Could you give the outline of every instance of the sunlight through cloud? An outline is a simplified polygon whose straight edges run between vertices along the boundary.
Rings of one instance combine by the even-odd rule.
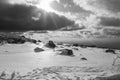
[[[50,4],[53,3],[51,2],[55,0],[41,0],[39,4],[37,4],[37,7],[42,9],[48,12],[52,12],[55,11],[51,8]]]

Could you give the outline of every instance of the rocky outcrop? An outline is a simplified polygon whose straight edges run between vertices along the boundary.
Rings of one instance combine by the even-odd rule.
[[[115,52],[115,50],[109,49],[108,49],[104,52],[109,53],[117,54]]]
[[[37,42],[37,40],[33,39],[26,39],[26,42],[30,42],[36,44]]]
[[[40,40],[36,41],[39,42],[43,42]]]
[[[44,49],[37,47],[34,49],[34,52],[38,53],[39,52],[43,52],[44,50]]]
[[[37,42],[37,41],[33,39],[27,38],[24,36],[16,36],[12,35],[14,36],[0,36],[0,43],[5,42],[11,44],[24,44],[26,42],[30,42],[36,44]]]
[[[49,41],[45,46],[49,48],[55,48],[56,46],[54,42],[53,41]]]
[[[9,38],[5,41],[7,41],[7,43],[14,44],[22,44],[26,42],[25,38],[24,40],[25,37],[21,36],[17,37],[13,37]]]
[[[74,56],[73,51],[69,49],[61,49],[63,50],[58,50],[60,51],[60,55],[70,56]]]
[[[86,61],[88,59],[84,57],[79,60],[81,60]]]
[[[72,44],[74,45],[72,46],[79,47],[79,44]]]

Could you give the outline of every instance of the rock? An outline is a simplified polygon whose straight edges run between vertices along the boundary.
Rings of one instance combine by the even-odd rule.
[[[40,40],[38,40],[38,42],[43,42]]]
[[[84,57],[82,58],[80,59],[82,60],[86,60],[88,59]]]
[[[7,39],[7,43],[12,44],[21,44],[25,43],[25,40],[24,40],[20,37],[16,38],[9,38]]]
[[[112,53],[115,54],[115,50],[109,49],[108,49],[104,52],[108,53]]]
[[[96,48],[98,46],[92,45],[87,46],[89,47]]]
[[[89,46],[85,45],[80,45],[81,48],[87,48]]]
[[[8,39],[7,42],[9,43],[13,43],[16,42],[12,39]]]
[[[78,44],[73,44],[73,46],[78,47],[80,45]]]
[[[77,48],[72,48],[72,49],[76,50],[80,50]]]
[[[40,52],[44,51],[44,49],[37,47],[34,49],[34,52],[38,53],[36,52]]]
[[[26,41],[36,44],[37,42],[37,41],[33,39],[29,39]]]
[[[1,42],[5,41],[10,44],[22,44],[26,42],[30,42],[36,44],[37,42],[37,40],[28,38],[24,37],[26,36],[13,35],[7,35],[3,36],[0,36],[0,38]]]
[[[45,46],[49,48],[55,48],[56,46],[54,42],[53,41],[49,41]]]
[[[22,44],[26,42],[26,38],[23,36],[5,36],[2,38],[1,39],[2,42],[5,41],[10,44]],[[4,39],[4,37],[5,37],[5,38]]]
[[[69,49],[63,49],[58,51],[61,51],[60,55],[73,56],[74,56],[73,51]]]
[[[37,42],[37,41],[33,39],[32,42],[36,44]]]

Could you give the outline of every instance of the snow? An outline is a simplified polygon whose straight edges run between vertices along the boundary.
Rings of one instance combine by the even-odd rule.
[[[91,78],[95,78],[99,76],[106,76],[110,75],[119,74],[120,69],[119,68],[120,64],[120,60],[118,59],[115,66],[112,65],[114,58],[115,60],[116,55],[111,53],[106,53],[105,50],[107,49],[97,48],[93,48],[89,47],[85,48],[72,46],[61,45],[57,45],[58,47],[54,49],[51,49],[44,46],[44,44],[46,43],[42,42],[38,44],[38,45],[30,43],[20,44],[7,44],[0,46],[0,73],[4,72],[2,71],[7,71],[8,73],[17,72],[18,72],[23,75],[30,73],[27,77],[21,77],[25,79],[28,78],[37,78],[38,77],[42,79],[46,79],[46,78],[50,79],[50,77],[53,77],[58,78],[61,80],[68,78],[73,79],[79,80],[79,78],[85,80],[90,80]],[[71,57],[72,56],[66,56],[58,55],[60,49],[72,49],[75,56]],[[35,53],[34,50],[37,47],[39,47],[45,50],[45,51],[39,53]],[[118,56],[120,54],[120,50],[116,50]],[[87,59],[86,61],[80,59],[83,58],[83,57]],[[47,72],[47,71],[52,71],[51,73]],[[46,77],[44,74],[45,74],[45,73],[46,72]],[[31,77],[34,76],[35,76],[36,74],[36,77]],[[44,69],[48,69],[46,71]],[[77,48],[78,50],[74,49]],[[60,47],[62,46],[63,48]]]

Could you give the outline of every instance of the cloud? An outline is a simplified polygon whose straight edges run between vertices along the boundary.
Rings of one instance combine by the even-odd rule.
[[[94,12],[96,15],[100,16],[115,17],[117,17],[115,18],[119,17],[120,7],[119,8],[120,2],[119,0],[73,0],[75,4],[76,4],[85,9],[86,10]]]
[[[1,2],[2,4],[7,2],[7,0],[0,0],[0,4]]]
[[[77,5],[72,1],[74,0],[60,0],[59,2],[55,1],[51,4],[52,8],[56,10],[61,12],[65,12],[78,13],[83,14],[81,13],[87,14],[90,12],[88,11],[87,11]]]
[[[104,26],[111,26],[114,27],[112,26],[116,27],[120,27],[120,19],[114,18],[102,17],[101,16],[101,20],[99,24],[100,24]]]
[[[0,30],[8,31],[11,30],[9,31],[29,30],[53,30],[60,29],[60,28],[72,25],[74,25],[74,21],[72,21],[68,19],[63,16],[60,16],[55,13],[49,13],[37,8],[33,6],[29,6],[22,4],[13,4],[15,5],[8,4],[4,5],[6,4],[2,5],[0,5],[1,9],[0,7]],[[37,20],[33,20],[36,18],[39,17],[39,19]]]
[[[59,2],[55,1],[51,4],[52,8],[57,11],[57,14],[62,15],[71,20],[75,21],[75,23],[79,25],[80,28],[83,27],[83,24],[86,17],[90,16],[91,12],[92,11],[88,11],[77,5],[72,1],[74,0],[59,0]]]
[[[120,6],[120,1],[118,0],[73,0],[74,3],[79,6],[85,10],[93,12],[93,14],[99,17],[103,17],[116,18],[120,18],[120,8],[119,4]]]
[[[82,26],[83,28],[83,23],[85,18],[89,16],[91,12],[86,10],[79,6],[74,3],[73,0],[51,0],[53,1],[51,5],[51,6],[55,11],[53,12],[60,16],[63,16],[70,20],[75,22],[75,24],[79,24],[80,29]],[[20,5],[33,6],[38,7],[36,6],[40,5],[40,1],[42,0],[16,0],[18,1],[14,0],[8,0],[8,3],[12,5],[17,5],[15,4]],[[39,17],[41,17],[41,14],[37,14],[37,15],[32,17],[32,19],[37,20],[35,21],[39,20]]]
[[[48,13],[43,10],[37,8],[36,5],[38,5],[40,1],[41,0],[0,0],[0,30],[53,30],[62,29],[67,30],[83,29],[83,33],[84,32],[82,35],[86,35],[96,37],[105,37],[109,35],[113,36],[117,35],[117,36],[119,35],[120,19],[120,1],[118,0],[53,0],[53,3],[51,3],[51,7],[56,11],[52,13]],[[88,31],[84,31],[84,30],[86,30]],[[118,32],[117,30],[118,28]],[[113,33],[112,31],[113,29]]]
[[[120,37],[120,28],[116,28],[112,27],[113,28],[105,28],[103,29],[103,33],[108,36],[119,37]]]
[[[97,6],[99,3],[101,7],[102,6],[105,7],[103,8],[112,12],[120,12],[120,5],[119,7],[120,3],[120,0],[97,0]]]
[[[82,22],[83,24],[88,30],[93,29],[97,32],[97,31],[101,31],[97,33],[97,37],[98,36],[100,35],[101,36],[107,36],[109,35],[114,36],[112,35],[117,36],[119,35],[120,19],[120,0],[73,0],[74,3],[84,10],[89,11],[91,11],[90,15],[85,17],[84,21],[83,19]],[[95,35],[96,35],[96,33],[94,34],[94,33],[93,31],[93,35]],[[117,29],[115,28],[118,27]],[[112,31],[113,29],[113,33]]]
[[[58,11],[63,12],[64,15],[72,20],[76,21],[74,22],[80,25],[81,26],[85,26],[85,29],[82,31],[86,34],[81,34],[86,36],[87,35],[93,37],[98,37],[102,38],[103,37],[118,36],[116,37],[120,36],[120,8],[119,4],[120,6],[120,0],[68,0],[70,1],[64,0],[60,0],[60,2],[55,5],[58,6],[56,5],[60,6],[55,10],[60,10]],[[84,30],[88,30],[89,31],[84,31]]]

